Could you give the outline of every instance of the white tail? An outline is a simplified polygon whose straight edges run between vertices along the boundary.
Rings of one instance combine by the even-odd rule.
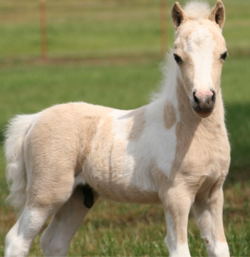
[[[9,185],[10,193],[7,199],[16,209],[21,209],[25,203],[26,197],[26,174],[24,161],[23,146],[25,136],[31,126],[37,115],[19,115],[12,119],[9,124],[6,133],[5,147],[6,165],[7,163],[6,173],[7,181]]]

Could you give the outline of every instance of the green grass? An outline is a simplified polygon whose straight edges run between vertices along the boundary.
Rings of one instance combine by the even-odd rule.
[[[102,60],[79,62],[51,62],[45,63],[34,61],[24,63],[20,61],[10,64],[1,64],[0,69],[1,84],[0,89],[0,141],[3,141],[3,130],[9,118],[18,113],[32,113],[57,103],[82,100],[118,108],[134,108],[147,103],[152,92],[157,89],[161,80],[159,51],[158,2],[136,0],[133,5],[128,1],[108,1],[94,0],[81,2],[76,0],[69,2],[62,0],[60,3],[56,1],[48,1],[49,9],[49,44],[50,56],[91,57],[102,57]],[[232,147],[232,163],[229,177],[225,185],[225,205],[224,222],[232,256],[250,256],[250,205],[249,201],[250,191],[249,173],[250,169],[250,121],[249,117],[250,109],[249,68],[250,64],[249,53],[250,39],[248,35],[250,22],[250,3],[244,0],[227,0],[228,16],[225,32],[231,54],[224,67],[223,80],[223,88],[226,110],[227,123]],[[165,228],[162,207],[155,205],[120,204],[106,201],[95,206],[88,216],[84,225],[79,230],[71,245],[69,256],[160,256],[168,254],[163,242]],[[39,56],[39,40],[37,16],[35,11],[38,7],[36,2],[29,0],[21,4],[15,0],[6,1],[0,0],[0,54],[2,59],[26,57],[31,58]],[[5,203],[7,188],[4,176],[4,157],[1,143],[0,152],[0,256],[3,256],[3,241],[5,235],[15,221],[14,211]],[[191,220],[189,234],[189,240],[192,256],[206,256],[205,252],[196,227]],[[31,256],[41,256],[37,237],[32,247]]]
[[[0,100],[2,114],[0,118],[0,122],[2,129],[8,119],[16,113],[34,112],[53,104],[61,102],[85,100],[90,102],[102,104],[120,108],[133,108],[146,103],[152,91],[156,88],[160,80],[160,73],[157,61],[146,61],[138,64],[127,63],[116,65],[111,64],[103,65],[96,65],[62,64],[58,66],[36,65],[21,65],[1,68],[0,75],[3,82],[0,89]],[[88,217],[85,225],[78,233],[71,247],[70,256],[85,254],[86,255],[125,256],[129,255],[136,256],[146,255],[155,256],[166,255],[166,250],[162,241],[165,233],[163,214],[160,206],[143,206],[105,202],[96,206]],[[245,256],[249,255],[250,220],[248,216],[249,207],[248,200],[250,183],[246,175],[249,170],[249,152],[250,142],[248,138],[249,128],[249,98],[247,86],[245,82],[248,75],[248,69],[250,62],[247,58],[235,58],[228,61],[225,66],[223,84],[227,113],[228,126],[230,130],[231,139],[233,148],[231,177],[226,185],[225,221],[227,234],[232,252],[234,256]],[[0,233],[1,239],[13,222],[14,218],[12,210],[3,202],[7,192],[2,172],[1,179],[1,214],[0,218],[1,228]],[[197,256],[204,256],[204,246],[198,238],[197,230],[192,223],[190,235],[190,243],[192,252]],[[32,255],[40,255],[39,247],[36,243],[32,251]],[[239,88],[236,94],[236,88],[229,82],[236,80]],[[234,71],[238,65],[242,73]],[[3,162],[1,158],[1,166],[3,171]],[[0,245],[0,256],[3,250]]]
[[[105,57],[115,55],[120,55],[124,56],[131,55],[159,54],[160,50],[160,38],[159,1],[141,0],[137,0],[132,2],[128,0],[87,0],[81,1],[77,0],[69,1],[64,0],[58,1],[52,0],[47,2],[47,19],[49,56],[54,57],[62,56],[87,57]],[[39,12],[39,6],[38,1],[24,0],[21,5],[17,0],[4,1],[6,0],[0,0],[0,32],[1,36],[0,45],[0,56],[5,59],[8,58],[21,58],[36,57],[40,55]],[[249,35],[250,17],[249,3],[244,0],[227,0],[226,5],[228,14],[226,27],[224,32],[228,42],[230,53],[233,54],[249,52]],[[173,37],[172,22],[168,16],[168,41],[170,46]],[[170,5],[175,1],[171,0],[168,3],[167,15],[170,11]],[[213,0],[208,1],[213,4]],[[184,3],[187,1],[180,1]]]

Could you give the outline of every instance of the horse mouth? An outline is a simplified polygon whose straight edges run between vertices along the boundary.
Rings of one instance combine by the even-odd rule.
[[[199,117],[204,118],[206,118],[211,115],[211,114],[213,111],[213,107],[211,108],[202,108],[202,107],[198,105],[194,105],[194,103],[192,107],[194,111]]]

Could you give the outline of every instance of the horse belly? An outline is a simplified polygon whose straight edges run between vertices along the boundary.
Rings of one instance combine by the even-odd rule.
[[[136,173],[135,167],[133,165],[133,160],[130,160],[130,158],[120,155],[119,159],[113,158],[113,160],[107,156],[102,159],[98,155],[98,160],[88,164],[86,168],[86,165],[84,171],[84,180],[102,197],[117,201],[126,202],[150,203],[159,201],[157,189],[153,183],[153,181],[150,175],[150,171],[145,170],[143,178],[140,174]]]
[[[88,181],[87,182],[98,194],[101,197],[115,201],[122,202],[145,203],[157,203],[159,202],[159,198],[158,193],[156,190],[145,190],[137,185],[132,185],[134,184],[127,183],[123,180],[115,181],[117,180],[103,179],[98,179],[97,177],[93,177],[95,178]]]
[[[104,140],[95,140],[91,153],[88,158],[88,160],[83,170],[85,181],[96,191],[102,196],[116,201],[129,202],[138,202],[142,203],[155,202],[159,201],[157,189],[151,176],[150,164],[145,161],[143,167],[138,166],[138,160],[136,160],[134,156],[128,154],[128,143],[123,141],[115,141],[107,134]]]

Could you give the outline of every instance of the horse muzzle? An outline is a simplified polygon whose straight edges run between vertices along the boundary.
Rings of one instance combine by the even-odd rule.
[[[212,112],[213,111],[216,99],[216,94],[214,90],[212,89],[208,90],[194,90],[193,93],[192,105],[193,109],[200,117],[205,118],[209,116]]]

